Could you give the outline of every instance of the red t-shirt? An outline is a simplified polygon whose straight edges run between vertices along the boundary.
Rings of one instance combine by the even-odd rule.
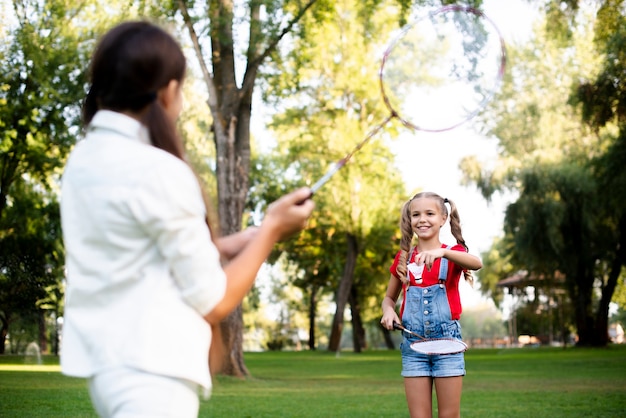
[[[447,296],[451,312],[452,319],[457,320],[461,318],[462,309],[458,285],[463,269],[448,259],[448,271],[445,283]],[[410,286],[425,287],[434,285],[438,283],[439,268],[441,259],[436,259],[430,271],[425,267],[422,273],[422,284],[417,284],[412,274],[409,272]],[[389,270],[391,274],[398,278],[397,268],[400,251],[395,256],[394,261]],[[417,248],[413,248],[409,255],[408,263],[413,262],[418,253]],[[460,243],[451,248],[450,250],[466,252],[466,249]],[[442,248],[446,248],[446,244],[442,244]],[[402,306],[405,305],[403,300]]]

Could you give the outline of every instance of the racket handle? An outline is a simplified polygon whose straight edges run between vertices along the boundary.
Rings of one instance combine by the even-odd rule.
[[[304,199],[298,202],[297,201],[297,205],[301,205],[305,203],[305,202],[313,197],[314,193],[314,191],[310,191],[312,192]]]
[[[311,188],[313,194],[322,187],[338,170],[344,166],[347,160],[348,159],[344,158],[333,165],[325,174],[322,178],[320,178]]]
[[[403,331],[416,337],[422,340],[426,340],[424,339],[426,338],[414,332],[407,329],[400,324],[394,321],[393,325],[394,329]]]
[[[326,172],[324,176],[317,181],[311,188],[311,194],[305,199],[297,203],[300,205],[304,203],[307,200],[312,198],[316,191],[320,189],[336,172],[344,166],[347,160],[348,159],[344,158],[336,163]]]

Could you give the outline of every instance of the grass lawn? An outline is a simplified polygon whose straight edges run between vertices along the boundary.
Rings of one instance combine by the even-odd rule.
[[[211,399],[201,403],[200,417],[408,417],[400,368],[399,351],[373,351],[359,354],[344,352],[339,355],[325,352],[284,352],[246,353],[246,364],[253,377],[243,380],[221,376],[217,378]],[[462,417],[494,417],[626,417],[626,346],[612,346],[606,349],[564,349],[553,348],[488,350],[474,349],[467,352],[462,407]],[[22,357],[0,355],[0,417],[94,417],[84,381],[59,374],[58,358],[45,357],[43,365],[27,365]]]

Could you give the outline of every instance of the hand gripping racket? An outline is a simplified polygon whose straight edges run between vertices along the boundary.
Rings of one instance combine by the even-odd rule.
[[[402,28],[384,52],[379,72],[380,89],[383,100],[390,113],[386,118],[370,131],[364,139],[349,153],[330,168],[310,189],[314,194],[341,168],[377,133],[390,121],[396,117],[406,128],[418,131],[439,132],[450,130],[473,118],[487,105],[499,87],[504,74],[506,58],[504,41],[497,27],[482,11],[469,7],[450,5],[433,11]]]
[[[393,326],[395,330],[400,330],[416,337],[420,340],[412,343],[410,346],[416,352],[429,355],[436,355],[455,354],[465,352],[468,348],[466,344],[462,341],[454,338],[436,338],[428,339],[416,333],[409,330],[396,322],[394,322]]]

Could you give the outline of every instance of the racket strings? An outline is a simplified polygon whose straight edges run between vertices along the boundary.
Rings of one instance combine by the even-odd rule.
[[[411,348],[415,351],[425,354],[430,354],[434,355],[439,354],[455,354],[463,352],[467,350],[467,345],[462,341],[451,338],[442,338],[436,339],[415,342],[411,344]]]
[[[454,354],[466,351],[468,347],[463,341],[453,338],[427,338],[420,335],[395,322],[393,323],[394,329],[400,330],[419,339],[411,344],[410,347],[415,351],[424,354],[432,355],[443,354]]]
[[[503,42],[497,29],[485,15],[475,9],[459,7],[447,7],[439,10],[405,27],[388,48],[383,56],[380,73],[382,94],[385,102],[393,114],[400,118],[406,126],[425,131],[441,131],[451,129],[468,120],[480,111],[492,97],[499,85],[503,74],[504,56]]]
[[[496,26],[481,12],[470,7],[453,5],[444,7],[404,27],[384,52],[378,74],[382,98],[390,113],[388,117],[380,123],[347,155],[336,163],[310,189],[315,193],[393,118],[397,118],[406,128],[431,132],[442,132],[456,128],[478,114],[493,97],[503,78],[505,65],[505,51],[504,42]]]

